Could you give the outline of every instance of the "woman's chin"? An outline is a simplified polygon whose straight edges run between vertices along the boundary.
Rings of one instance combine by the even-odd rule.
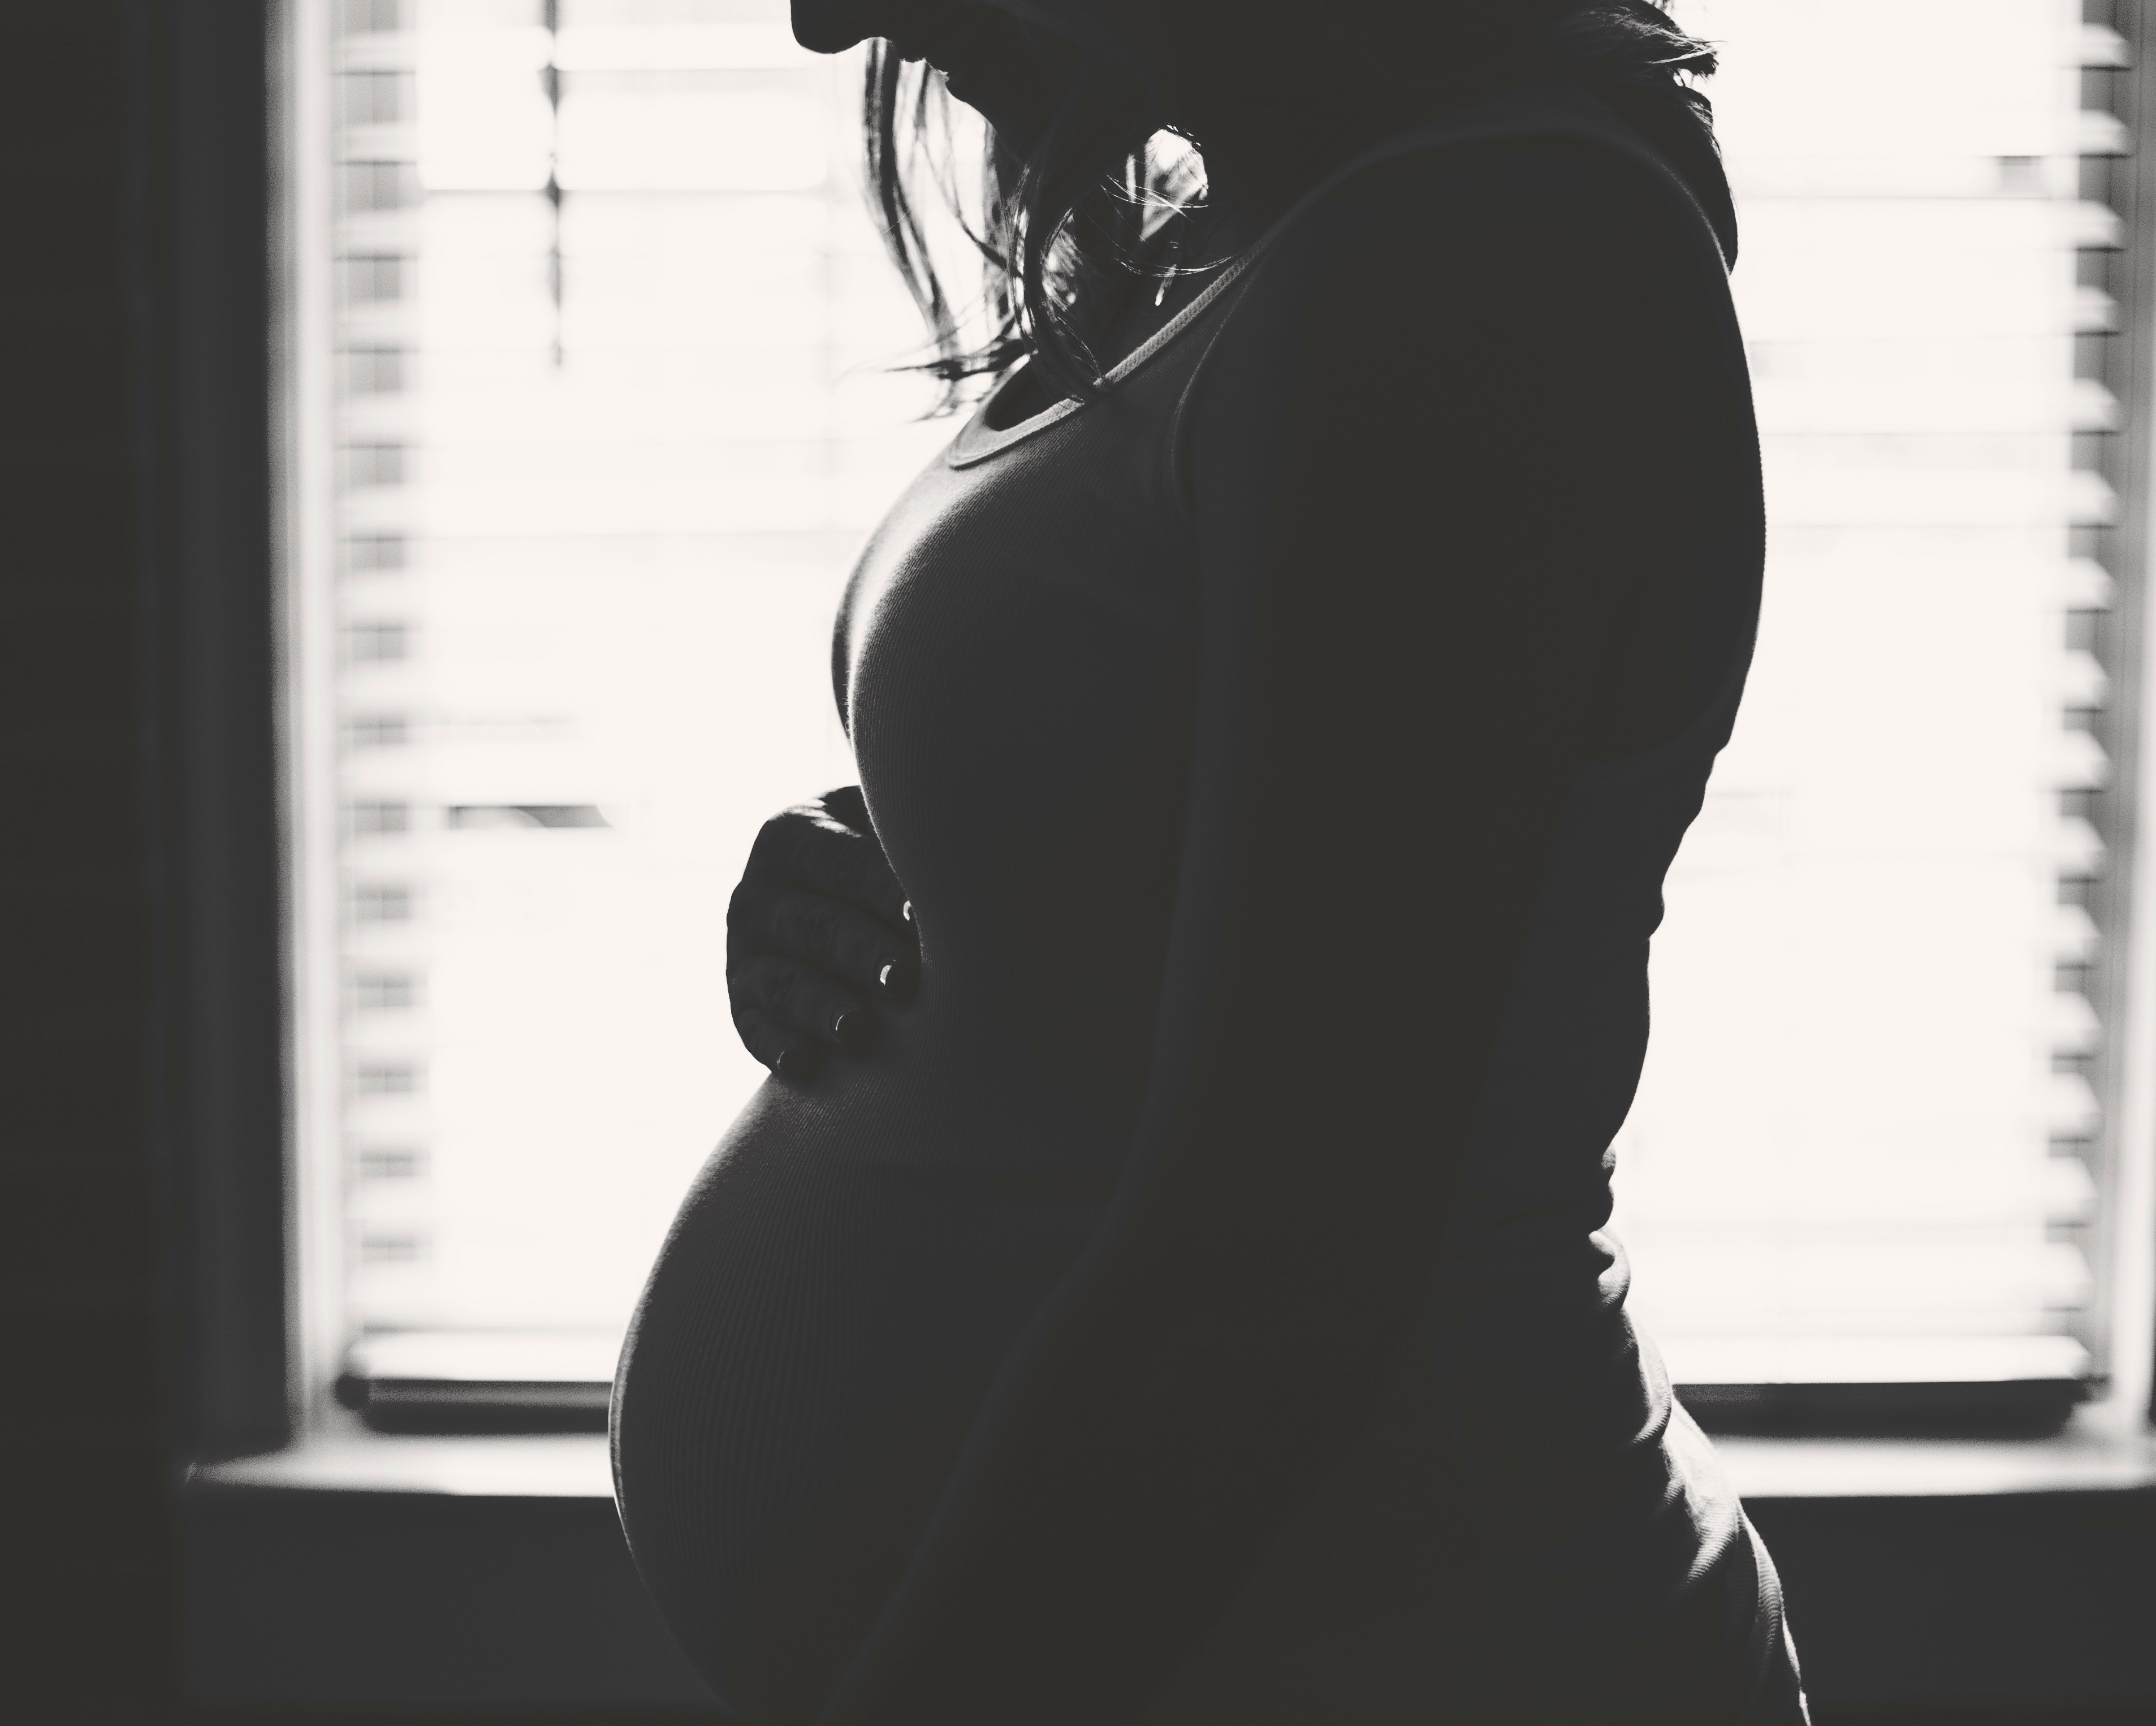
[[[992,85],[985,92],[973,80],[946,80],[951,95],[980,114],[1000,140],[1019,152],[1024,152],[1045,128],[1045,118],[1007,100],[999,100]]]

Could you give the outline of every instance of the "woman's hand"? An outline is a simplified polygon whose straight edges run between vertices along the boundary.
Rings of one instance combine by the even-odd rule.
[[[918,944],[910,907],[870,825],[861,791],[850,785],[783,812],[763,824],[728,908],[726,976],[735,1025],[747,1048],[759,1061],[791,1079],[813,1076],[829,1049],[862,1053],[875,1040],[878,1007],[903,1007],[919,979]]]

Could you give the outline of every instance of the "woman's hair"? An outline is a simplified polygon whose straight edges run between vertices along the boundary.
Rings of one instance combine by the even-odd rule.
[[[870,42],[863,102],[867,174],[887,249],[925,322],[934,357],[915,367],[944,385],[937,412],[959,406],[966,383],[1029,359],[1058,393],[1093,398],[1106,388],[1094,345],[1133,295],[1170,277],[1186,223],[1174,219],[1203,198],[1187,141],[1163,130],[1158,94],[1137,70],[1033,30],[1032,43],[1070,73],[1061,105],[1023,151],[987,127],[978,218],[966,215],[955,175],[948,98],[940,72],[901,59],[882,40]],[[1713,47],[1681,31],[1665,13],[1668,0],[1353,0],[1373,44],[1368,74],[1394,95],[1435,94],[1476,77],[1561,70],[1601,90],[1691,177],[1717,159],[1708,100],[1689,80],[1712,74],[1717,62]],[[921,205],[925,177],[982,262],[987,339],[970,345],[936,268]],[[1424,82],[1399,72],[1401,35],[1444,69]]]

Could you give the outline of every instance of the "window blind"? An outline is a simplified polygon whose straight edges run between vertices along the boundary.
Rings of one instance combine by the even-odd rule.
[[[1830,1384],[2072,1383],[2096,1369],[2089,1244],[2103,1174],[2102,1027],[2089,993],[2107,851],[2094,824],[2108,768],[2095,735],[2107,678],[2088,647],[2112,588],[2098,557],[2118,510],[2099,454],[2120,413],[2084,350],[2112,321],[2099,254],[2120,244],[2116,217],[2082,194],[2084,159],[2126,149],[2118,121],[2083,105],[2084,69],[2120,64],[2124,44],[2068,0],[1722,0],[1678,15],[1724,45],[1726,70],[1712,90],[1744,229],[1736,289],[1754,364],[1771,546],[1759,650],[1739,725],[1671,876],[1651,963],[1653,1043],[1637,1102],[1616,1147],[1619,1232],[1635,1264],[1635,1307],[1681,1385]]]
[[[828,626],[860,537],[952,427],[914,424],[926,388],[878,369],[919,341],[856,187],[858,62],[803,54],[774,0],[341,0],[333,31],[337,738],[342,1292],[356,1378],[416,1407],[439,1384],[599,1378],[679,1194],[762,1072],[737,1046],[724,1004],[723,907],[756,824],[785,804],[854,777],[828,691]],[[2106,1157],[2098,976],[2105,959],[2104,530],[2117,511],[2099,454],[2120,413],[2088,351],[2115,320],[2098,264],[2120,224],[2081,190],[2082,160],[2126,147],[2118,122],[2082,105],[2082,69],[2118,64],[2123,47],[2070,0],[1722,0],[1677,8],[1727,54],[1713,93],[1745,223],[1738,287],[1758,393],[1773,533],[1763,634],[1742,722],[1673,876],[1653,958],[1654,1040],[1638,1102],[1616,1145],[1618,1231],[1635,1260],[1636,1307],[1684,1385],[2073,1383],[2097,1366],[2089,1261]]]
[[[855,180],[859,59],[819,59],[793,44],[783,0],[367,0],[337,10],[334,35],[340,662],[336,675],[341,922],[343,1303],[360,1369],[393,1384],[527,1376],[538,1332],[568,1339],[540,1353],[600,1377],[680,1194],[762,1072],[738,1047],[725,1004],[722,917],[741,858],[769,813],[854,777],[828,685],[829,621],[861,537],[951,429],[912,423],[931,399],[924,384],[880,371],[920,342],[910,305],[884,265]],[[465,1332],[485,1345],[417,1341]]]

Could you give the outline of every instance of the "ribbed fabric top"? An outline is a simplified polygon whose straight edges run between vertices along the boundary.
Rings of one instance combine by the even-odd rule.
[[[1792,1722],[1802,1710],[1771,1566],[1625,1311],[1604,1158],[1645,1053],[1646,952],[1666,871],[1735,714],[1756,618],[1761,548],[1756,434],[1716,235],[1682,181],[1597,97],[1537,80],[1409,134],[1329,178],[1121,367],[1105,399],[1014,417],[1020,373],[901,496],[862,555],[840,623],[836,667],[870,814],[916,912],[921,985],[869,1058],[761,1089],[697,1179],[652,1273],[616,1389],[616,1478],[632,1551],[669,1624],[732,1710],[754,1724],[1390,1719]]]

